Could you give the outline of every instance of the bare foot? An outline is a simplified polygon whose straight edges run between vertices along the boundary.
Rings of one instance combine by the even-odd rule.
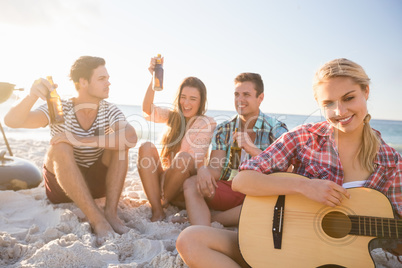
[[[163,209],[162,210],[158,210],[156,211],[152,210],[151,222],[160,221],[162,221],[166,217],[164,212]]]
[[[94,227],[93,225],[93,230],[97,238],[96,240],[98,245],[102,245],[108,238],[113,238],[114,236],[114,232],[112,227],[106,220],[103,222],[97,223]]]
[[[189,221],[188,217],[183,216],[179,215],[174,215],[176,216],[171,217],[170,222],[175,223],[185,223],[189,222]]]
[[[108,234],[104,236],[95,236],[97,237],[96,240],[96,244],[97,246],[101,246],[108,240],[115,238],[116,233],[112,232],[108,232],[110,233],[106,233]]]
[[[119,219],[117,215],[111,216],[113,215],[107,215],[109,214],[105,213],[105,216],[107,220],[115,232],[121,235],[122,234],[129,232],[130,228],[124,225],[124,223]]]

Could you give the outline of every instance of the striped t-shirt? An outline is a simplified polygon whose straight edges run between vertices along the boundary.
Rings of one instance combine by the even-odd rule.
[[[73,100],[69,99],[67,100],[62,100],[62,104],[65,122],[59,125],[50,125],[51,137],[66,130],[77,136],[84,137],[89,137],[105,135],[109,134],[114,131],[110,127],[117,122],[126,120],[124,115],[117,106],[104,100],[99,101],[98,113],[90,128],[86,130],[83,129],[77,119],[75,112],[81,108],[85,108],[92,104],[83,104],[74,106]],[[85,167],[91,166],[102,154],[104,149],[103,148],[84,146],[73,146],[74,150],[74,156],[78,165]],[[36,109],[44,112],[50,123],[50,119],[47,104],[43,104]]]

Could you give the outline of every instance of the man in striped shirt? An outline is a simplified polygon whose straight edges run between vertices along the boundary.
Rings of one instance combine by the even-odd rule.
[[[65,122],[58,125],[51,124],[47,105],[43,104],[36,109],[32,109],[38,98],[45,99],[53,87],[46,79],[40,78],[33,83],[29,94],[8,112],[4,119],[7,126],[15,128],[38,128],[50,125],[51,137],[50,146],[45,158],[43,170],[47,197],[53,203],[74,202],[83,212],[87,217],[97,237],[98,243],[102,243],[106,237],[114,232],[121,234],[129,230],[117,216],[117,206],[122,190],[128,166],[128,150],[136,144],[137,138],[135,130],[126,120],[124,115],[115,105],[105,101],[109,94],[109,75],[106,68],[104,59],[98,57],[84,56],[76,60],[71,68],[70,77],[74,83],[77,91],[77,96],[66,100],[62,100],[62,105]],[[107,197],[103,213],[96,204],[94,198]]]

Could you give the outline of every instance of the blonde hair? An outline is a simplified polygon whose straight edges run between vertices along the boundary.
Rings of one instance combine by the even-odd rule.
[[[187,86],[197,88],[200,94],[200,106],[195,116],[199,116],[204,115],[206,111],[207,93],[206,88],[204,84],[199,78],[193,77],[186,77],[182,82],[177,92],[174,102],[174,109],[169,114],[167,125],[168,127],[165,133],[163,134],[161,142],[162,146],[161,154],[162,164],[164,167],[168,167],[173,159],[175,155],[179,150],[181,145],[181,141],[184,136],[186,129],[186,121],[184,117],[182,112],[182,108],[180,104],[180,99],[182,92],[183,88]]]
[[[359,85],[363,91],[367,90],[370,80],[362,67],[354,62],[344,58],[340,58],[328,62],[319,68],[315,74],[313,81],[314,98],[317,99],[317,89],[320,84],[327,81],[332,78],[341,77],[351,78],[355,83]],[[380,139],[371,127],[369,123],[371,117],[368,113],[363,120],[364,125],[363,132],[362,144],[357,154],[358,159],[362,167],[369,171],[371,174],[374,170],[374,161],[380,145]]]

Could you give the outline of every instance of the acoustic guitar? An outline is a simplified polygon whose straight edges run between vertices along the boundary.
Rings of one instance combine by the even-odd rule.
[[[253,268],[264,267],[319,267],[323,266],[338,267],[375,267],[374,263],[369,252],[369,242],[375,238],[402,238],[402,220],[395,220],[390,202],[384,194],[372,189],[360,187],[347,189],[351,195],[350,199],[344,199],[341,206],[333,208],[311,200],[301,195],[287,195],[262,197],[246,196],[242,207],[239,224],[239,244],[241,253],[247,263]],[[276,173],[282,176],[302,176],[290,173]]]

